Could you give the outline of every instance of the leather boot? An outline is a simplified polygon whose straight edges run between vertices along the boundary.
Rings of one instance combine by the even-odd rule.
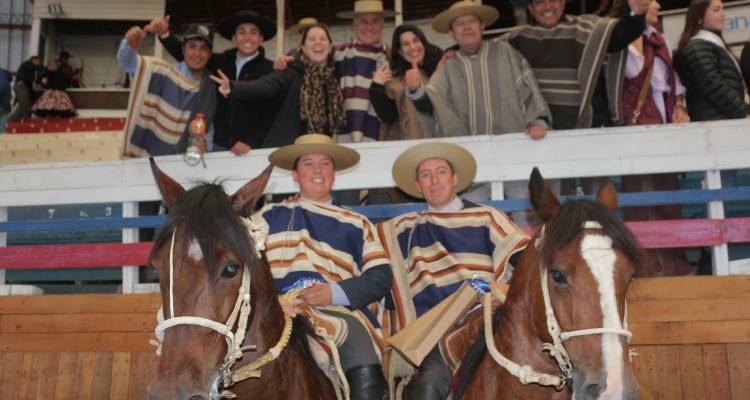
[[[411,382],[407,385],[406,392],[406,400],[443,400],[446,398],[441,395],[437,389],[428,382],[423,382],[418,379]]]
[[[345,373],[350,389],[350,400],[388,400],[388,387],[380,365],[371,365],[369,366],[352,368]]]

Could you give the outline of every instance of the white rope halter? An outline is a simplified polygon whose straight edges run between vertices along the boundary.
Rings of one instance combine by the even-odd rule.
[[[555,359],[563,375],[554,375],[540,372],[527,365],[522,366],[503,356],[497,349],[495,345],[492,323],[491,306],[491,293],[484,294],[484,313],[485,325],[484,329],[485,339],[488,351],[495,362],[519,379],[522,384],[536,383],[545,386],[553,386],[560,391],[572,378],[573,367],[563,342],[573,337],[590,335],[609,334],[624,336],[630,341],[632,334],[627,328],[627,303],[625,307],[623,322],[623,329],[613,328],[595,328],[570,331],[566,332],[562,331],[557,320],[551,303],[547,281],[547,269],[540,260],[539,266],[541,287],[544,301],[547,326],[553,343],[543,343],[542,351],[549,351],[551,357]],[[583,229],[602,229],[601,225],[594,221],[585,221]],[[540,236],[536,242],[537,249],[543,238],[545,227],[542,226]]]
[[[232,368],[237,360],[243,357],[243,352],[255,349],[255,346],[241,347],[245,338],[248,321],[251,309],[250,298],[251,275],[248,266],[243,269],[242,280],[234,307],[226,322],[222,323],[201,317],[191,316],[174,316],[174,291],[173,287],[174,261],[174,240],[177,228],[172,231],[170,247],[169,266],[169,304],[170,318],[162,320],[163,316],[163,308],[159,310],[157,317],[159,322],[154,332],[158,340],[156,353],[160,356],[166,330],[172,327],[182,325],[191,325],[204,327],[215,331],[224,336],[227,344],[227,352],[219,369],[225,389],[239,381],[250,378],[257,378],[261,376],[259,369],[264,365],[276,359],[287,344],[291,333],[292,323],[291,318],[285,315],[285,326],[278,343],[270,349],[254,363],[243,367],[232,373]],[[256,256],[260,259],[266,238],[261,226],[258,222],[248,218],[241,218],[257,247],[253,249]],[[211,393],[211,400],[225,398],[234,398],[234,394],[225,390],[222,394]],[[236,323],[237,331],[231,332]]]

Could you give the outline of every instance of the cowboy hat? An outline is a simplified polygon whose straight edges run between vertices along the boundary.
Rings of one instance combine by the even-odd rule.
[[[218,30],[221,36],[229,40],[231,40],[238,26],[244,23],[250,23],[256,25],[260,31],[265,41],[269,40],[274,37],[277,31],[277,27],[275,23],[252,10],[242,10],[231,16],[226,17],[222,19],[218,26]]]
[[[304,29],[309,26],[315,25],[319,22],[316,18],[312,17],[306,17],[301,19],[295,24],[289,27],[288,30],[292,32],[301,34]]]
[[[349,19],[353,19],[356,15],[372,13],[381,14],[385,17],[392,17],[397,14],[391,10],[384,10],[382,1],[376,0],[359,0],[354,2],[354,10],[352,11],[340,12],[336,14],[338,18]]]
[[[475,15],[483,22],[485,26],[489,26],[497,20],[499,16],[499,12],[494,7],[478,4],[472,1],[460,1],[453,4],[449,9],[442,12],[432,19],[432,29],[440,33],[448,33],[451,29],[451,24],[454,19],[461,16],[470,15]]]
[[[335,144],[330,136],[323,134],[305,134],[299,136],[293,144],[284,146],[271,153],[268,158],[270,163],[280,168],[287,170],[293,170],[295,161],[300,157],[306,154],[317,153],[328,155],[334,160],[334,170],[338,171],[352,167],[359,161],[360,156],[356,150],[341,145]]]
[[[447,161],[452,165],[454,173],[458,173],[459,181],[456,189],[457,193],[469,187],[475,177],[477,166],[474,157],[463,147],[456,144],[444,142],[430,142],[416,145],[402,152],[395,161],[392,168],[392,176],[399,189],[414,197],[423,198],[423,194],[418,191],[416,186],[417,174],[417,168],[422,161],[433,158],[439,158]]]

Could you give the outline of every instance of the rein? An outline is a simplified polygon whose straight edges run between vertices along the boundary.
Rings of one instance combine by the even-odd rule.
[[[540,372],[528,365],[520,365],[501,354],[495,345],[493,332],[491,304],[493,293],[486,293],[483,298],[484,310],[484,333],[487,349],[494,361],[515,377],[523,384],[535,383],[544,386],[553,386],[560,391],[572,378],[573,367],[563,342],[573,337],[590,335],[611,334],[627,337],[629,342],[633,335],[627,328],[627,305],[626,305],[623,325],[624,329],[612,328],[594,328],[563,332],[560,327],[552,307],[547,280],[547,269],[540,260],[539,264],[540,272],[540,279],[545,308],[546,319],[548,331],[552,339],[552,343],[543,343],[542,351],[549,351],[550,355],[555,359],[562,373],[561,375],[556,375]],[[602,229],[601,225],[594,221],[585,221],[583,229]],[[539,248],[539,243],[544,237],[544,225],[543,227],[535,245]]]
[[[174,316],[174,301],[173,286],[174,256],[175,228],[172,233],[170,246],[169,269],[169,306],[170,315],[169,319],[163,319],[163,308],[159,310],[157,317],[159,321],[155,331],[158,342],[156,353],[160,356],[166,329],[181,325],[191,325],[204,327],[215,331],[224,336],[227,344],[227,351],[223,363],[219,368],[219,372],[222,379],[224,388],[230,387],[236,383],[251,378],[260,378],[262,367],[278,358],[289,342],[292,332],[292,318],[284,314],[285,323],[280,337],[276,344],[257,360],[232,372],[235,362],[242,357],[244,352],[256,349],[254,345],[241,347],[245,338],[249,316],[251,311],[250,296],[251,277],[249,267],[245,266],[235,305],[226,322],[222,323],[202,317],[190,316]],[[260,258],[265,242],[265,236],[259,223],[248,218],[242,219],[255,243],[254,253]],[[211,400],[237,397],[232,393],[226,390],[222,394],[212,393]],[[293,302],[301,289],[288,292],[284,295],[288,301]],[[236,331],[232,332],[234,324],[238,324]]]

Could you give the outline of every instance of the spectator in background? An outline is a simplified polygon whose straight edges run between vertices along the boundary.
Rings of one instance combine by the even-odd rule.
[[[149,31],[149,25],[144,28],[134,26],[130,28],[121,42],[117,55],[117,61],[125,71],[134,76],[132,80],[135,84],[131,90],[131,98],[125,130],[127,136],[125,154],[133,156],[154,155],[167,155],[185,151],[188,142],[190,123],[198,113],[203,113],[207,128],[206,132],[207,142],[199,149],[204,152],[212,149],[214,111],[216,107],[216,90],[206,66],[210,57],[214,37],[204,25],[193,25],[189,26],[183,39],[183,51],[186,59],[173,66],[159,59],[138,55],[138,50]]]
[[[219,86],[219,93],[233,101],[248,101],[265,102],[279,98],[284,100],[269,133],[263,142],[263,147],[277,147],[292,144],[299,135],[310,133],[323,133],[334,136],[342,132],[346,125],[346,116],[343,109],[343,99],[336,75],[332,53],[332,40],[325,24],[315,24],[305,28],[302,33],[301,50],[293,61],[288,64],[286,69],[274,72],[252,81],[231,80],[220,68],[212,78]]]
[[[11,87],[10,83],[12,79],[10,72],[0,67],[0,133],[5,133],[5,124],[6,118],[9,113],[11,109]]]
[[[433,19],[432,26],[435,31],[450,34],[458,44],[459,48],[455,55],[447,60],[432,76],[428,85],[420,86],[416,93],[409,92],[409,96],[414,100],[418,110],[425,110],[434,107],[434,115],[438,123],[438,136],[486,135],[525,132],[532,139],[541,139],[546,136],[548,124],[552,122],[551,115],[529,64],[520,53],[504,41],[482,41],[482,35],[485,27],[497,21],[498,13],[495,8],[470,1],[462,1],[456,3]],[[528,185],[519,181],[504,183],[506,198],[528,198]],[[490,196],[490,184],[483,184],[475,187],[462,196],[473,201],[487,200]],[[527,224],[525,212],[513,213],[516,224]]]
[[[688,112],[692,121],[702,121],[741,118],[747,118],[749,110],[745,98],[746,92],[744,79],[738,61],[728,48],[722,37],[722,31],[726,20],[722,0],[693,0],[688,9],[685,25],[678,47],[676,59],[676,68],[687,90],[686,95]]]
[[[273,63],[265,57],[265,51],[261,43],[276,36],[277,28],[272,21],[251,10],[244,10],[225,18],[218,24],[218,33],[236,46],[221,53],[213,53],[208,63],[208,69],[213,73],[220,69],[233,80],[250,81],[264,76],[273,71]],[[242,155],[253,149],[262,148],[278,112],[279,102],[266,100],[260,101],[230,101],[222,96],[218,96],[216,115],[214,119],[216,132],[214,141],[218,148],[229,150],[236,155]],[[152,32],[158,35],[162,43],[170,54],[177,60],[183,60],[183,55],[179,40],[170,35],[168,28],[169,16],[152,22]]]
[[[427,83],[437,67],[443,55],[443,50],[429,43],[423,32],[417,26],[405,24],[396,28],[393,34],[391,52],[391,67],[383,63],[375,72],[369,91],[369,98],[380,120],[380,140],[414,139],[435,136],[437,127],[432,112],[418,112],[412,102],[406,95],[406,89],[416,91],[420,85]]]
[[[8,123],[16,122],[22,119],[31,117],[31,107],[37,99],[39,95],[34,86],[41,78],[45,69],[41,64],[41,59],[37,56],[33,56],[19,66],[16,75],[16,81],[13,89],[15,94],[15,107],[7,119]]]
[[[44,89],[43,93],[34,103],[32,107],[32,112],[41,117],[56,117],[65,118],[74,117],[77,113],[73,104],[66,91],[72,84],[72,79],[74,72],[68,63],[69,55],[66,51],[62,51],[54,63],[50,64],[42,81]]]
[[[368,92],[373,75],[379,65],[385,65],[388,61],[386,47],[382,39],[382,32],[385,18],[395,16],[393,11],[383,9],[382,1],[374,0],[354,1],[354,10],[337,14],[338,18],[352,19],[355,32],[355,38],[349,42],[334,44],[333,48],[337,74],[344,99],[344,108],[347,118],[347,126],[342,133],[336,136],[336,142],[357,142],[379,140],[379,122],[374,109],[370,101]],[[283,70],[289,62],[293,60],[294,56],[281,56],[275,61],[274,68]],[[357,200],[347,198],[342,204],[357,204]]]
[[[674,69],[672,61],[672,51],[665,35],[657,31],[660,6],[658,0],[651,0],[645,16],[646,28],[643,35],[630,44],[620,66],[624,71],[625,78],[622,91],[621,104],[622,116],[628,125],[640,125],[689,122],[684,96],[685,91]],[[639,276],[668,275],[684,275],[693,272],[683,249],[649,249]],[[679,173],[662,173],[663,174],[627,175],[622,177],[622,192],[638,192],[680,189]],[[677,204],[671,205],[628,207],[623,209],[625,221],[662,220],[682,219],[682,207]],[[610,11],[610,16],[615,17],[628,14],[630,9],[624,0],[617,0]]]

